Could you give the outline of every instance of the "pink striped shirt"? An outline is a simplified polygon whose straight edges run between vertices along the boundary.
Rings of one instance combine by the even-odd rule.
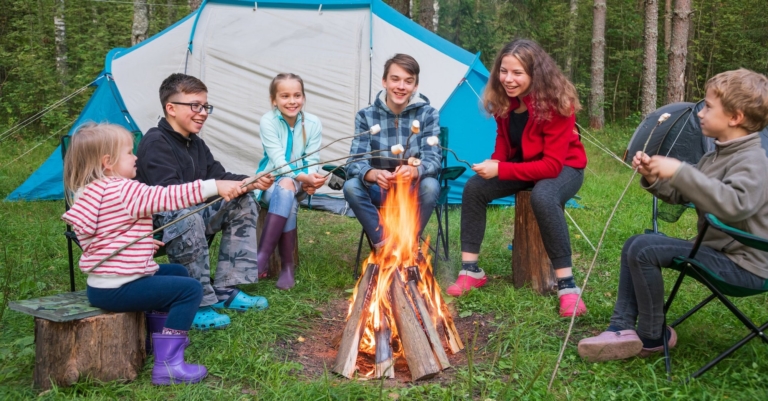
[[[203,202],[206,198],[215,194],[215,186],[201,180],[185,184],[165,187],[149,186],[130,179],[110,177],[87,185],[70,210],[61,218],[73,226],[83,251],[79,264],[80,270],[85,271],[124,245],[151,232],[153,228],[152,213],[182,209]],[[88,274],[118,276],[152,275],[159,267],[153,258],[154,254],[153,238],[149,236],[132,245],[106,261]]]

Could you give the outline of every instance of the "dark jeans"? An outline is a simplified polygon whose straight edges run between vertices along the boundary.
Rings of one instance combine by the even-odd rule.
[[[170,329],[188,331],[197,312],[203,295],[202,286],[199,281],[189,277],[187,270],[183,265],[173,264],[161,264],[159,269],[153,276],[141,278],[118,287],[110,289],[87,287],[87,295],[90,303],[94,306],[113,312],[159,311],[168,312],[168,316],[165,327]]]
[[[470,178],[465,185],[462,198],[461,215],[461,252],[479,253],[486,226],[487,205],[493,200],[515,194],[520,191],[532,187],[531,203],[541,234],[546,252],[555,269],[572,267],[570,238],[563,208],[566,202],[578,192],[584,180],[583,170],[564,166],[558,177],[535,182],[498,180],[498,176],[487,180],[477,175]]]
[[[619,275],[619,285],[617,299],[610,323],[613,328],[624,330],[633,330],[637,322],[637,334],[646,339],[661,339],[664,318],[663,310],[664,302],[664,283],[660,267],[671,267],[673,259],[678,256],[688,256],[693,247],[693,242],[654,234],[635,235],[625,242],[621,256],[621,265]],[[702,262],[707,268],[721,277],[728,283],[748,288],[762,288],[763,279],[741,268],[730,260],[725,254],[708,247],[701,246],[695,258]]]

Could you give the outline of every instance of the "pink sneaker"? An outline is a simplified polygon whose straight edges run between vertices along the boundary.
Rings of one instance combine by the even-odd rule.
[[[487,277],[481,268],[480,272],[472,272],[465,270],[461,270],[455,283],[451,285],[446,289],[446,293],[454,297],[461,296],[473,288],[479,288],[485,285],[487,281]]]
[[[641,358],[646,358],[652,356],[657,353],[663,352],[663,345],[651,348],[642,348],[638,355]],[[668,340],[668,345],[670,349],[675,348],[677,341],[677,335],[675,330],[668,326],[667,327],[670,332],[670,337]]]
[[[586,313],[587,309],[585,305],[581,299],[576,307],[576,302],[579,297],[579,294],[568,293],[570,294],[564,294],[559,296],[560,308],[559,312],[561,317],[567,318],[571,317],[574,313],[577,317],[582,315]]]
[[[578,352],[581,357],[589,362],[598,362],[625,359],[638,355],[642,349],[642,343],[635,330],[623,330],[618,332],[606,331],[597,336],[583,339],[578,344]]]

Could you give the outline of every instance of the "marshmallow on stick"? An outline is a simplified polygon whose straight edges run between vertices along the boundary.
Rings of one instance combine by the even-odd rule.
[[[431,136],[427,138],[427,144],[430,146],[435,146],[439,145],[439,138],[436,136]]]
[[[421,161],[419,158],[413,157],[409,157],[408,162],[409,165],[415,167],[419,167],[417,166],[421,165]]]
[[[418,134],[420,131],[420,124],[418,120],[414,120],[412,123],[411,130],[412,134]]]
[[[369,132],[371,135],[375,135],[379,133],[381,130],[381,128],[379,124],[374,124],[376,125],[371,126],[369,130]]]
[[[404,152],[405,149],[404,148],[401,144],[396,144],[398,145],[394,145],[391,147],[391,151],[394,155],[398,155]]]

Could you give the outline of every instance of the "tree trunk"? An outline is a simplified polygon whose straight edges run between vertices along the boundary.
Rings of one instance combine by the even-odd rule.
[[[689,27],[689,23],[691,12],[691,0],[675,0],[672,27],[672,36],[670,45],[669,60],[669,72],[667,78],[667,89],[666,104],[683,101],[684,97],[686,63]]]
[[[410,0],[390,0],[386,2],[403,15],[410,18]]]
[[[641,114],[643,118],[655,110],[657,101],[657,54],[658,32],[658,4],[657,0],[645,0],[645,17],[644,40],[644,51],[641,100]]]
[[[671,11],[672,0],[665,0],[664,30],[664,51],[666,56],[669,52],[670,48],[671,36],[671,26],[672,16]]]
[[[167,26],[171,26],[176,20],[176,8],[174,4],[173,0],[167,0]]]
[[[437,32],[439,24],[439,9],[440,9],[438,0],[434,0],[433,3],[434,14],[433,17],[433,28],[434,26],[433,32]]]
[[[512,262],[513,284],[516,289],[529,286],[540,295],[549,295],[557,292],[557,279],[551,262],[546,252],[537,221],[532,209],[531,200],[531,191],[520,191],[515,196],[515,218]]]
[[[145,357],[145,320],[143,311],[129,313],[108,313],[73,321],[55,322],[41,318],[35,318],[35,333],[36,351],[34,373],[35,386],[42,389],[50,389],[52,384],[59,386],[69,386],[77,382],[81,376],[104,382],[116,380],[135,380],[142,368]]]
[[[604,124],[604,80],[605,58],[605,34],[606,12],[606,0],[594,0],[593,26],[592,49],[591,82],[591,89],[589,110],[590,114],[590,127],[594,129],[601,129]]]
[[[575,51],[574,47],[578,16],[578,0],[570,0],[570,8],[568,34],[567,54],[565,71],[569,79],[573,80],[573,56]]]
[[[419,17],[419,23],[425,28],[429,30],[434,32],[437,26],[434,22],[434,18],[436,14],[437,0],[420,0]]]
[[[200,6],[202,2],[202,0],[188,0],[189,8],[190,6],[190,11],[193,12],[197,10]]]
[[[146,0],[133,0],[134,8],[131,42],[133,46],[147,39],[149,25],[148,18],[148,13],[149,7]]]
[[[67,53],[66,38],[65,11],[65,0],[56,0],[55,5],[54,24],[55,44],[56,66],[59,77],[59,81],[63,91],[65,90],[67,77]]]

